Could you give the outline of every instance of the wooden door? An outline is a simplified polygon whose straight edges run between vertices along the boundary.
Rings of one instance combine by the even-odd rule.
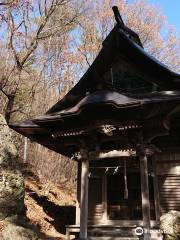
[[[101,222],[102,221],[103,213],[102,195],[102,178],[100,177],[93,177],[89,179],[89,199],[88,206],[89,216],[89,220],[92,224],[96,224]]]
[[[141,183],[140,174],[135,172],[133,173],[128,173],[127,175],[128,197],[129,198],[124,198],[124,188],[125,186],[123,173],[120,173],[116,175],[108,175],[107,178],[107,198],[108,218],[111,220],[142,220],[142,210],[141,189]],[[151,219],[155,219],[154,202],[153,181],[152,177],[149,176],[149,189],[150,199],[151,215]]]

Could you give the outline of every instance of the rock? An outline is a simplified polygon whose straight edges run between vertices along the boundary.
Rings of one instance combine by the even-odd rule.
[[[19,226],[15,224],[9,223],[8,224],[5,228],[2,233],[2,240],[40,240],[37,234],[32,229],[24,227],[25,226]]]
[[[162,232],[163,230],[164,236],[163,240],[179,240],[180,238],[180,212],[176,211],[171,211],[161,216],[160,221],[161,222],[160,225]]]
[[[0,219],[3,219],[11,215],[16,214],[21,214],[24,208],[24,186],[23,177],[20,171],[16,170],[8,169],[1,169],[0,178]]]
[[[2,140],[3,139],[7,139],[5,140],[11,141],[11,136],[10,131],[5,119],[1,113],[0,115],[0,132],[1,140]],[[0,146],[4,144],[2,141],[1,141],[0,142],[1,143]]]
[[[13,142],[13,138],[12,137],[11,132],[3,116],[1,114],[0,117],[0,220],[4,219],[12,215],[21,214],[24,210],[25,209],[24,204],[24,180],[18,164],[17,157],[18,157],[17,150]]]
[[[3,227],[2,232],[0,229],[0,240],[40,240],[38,237],[38,233],[34,226],[30,225],[27,218],[25,214],[24,195],[25,195],[24,186],[24,179],[20,167],[18,163],[18,153],[16,148],[13,142],[13,137],[9,128],[3,116],[0,114],[0,222],[3,223]]]

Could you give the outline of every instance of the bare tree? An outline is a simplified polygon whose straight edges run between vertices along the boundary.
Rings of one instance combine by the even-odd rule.
[[[1,99],[5,97],[4,101],[6,105],[4,111],[7,122],[9,122],[12,113],[25,111],[19,106],[15,106],[15,102],[20,91],[22,91],[22,86],[29,86],[28,90],[33,96],[35,88],[38,84],[37,82],[32,82],[32,77],[33,73],[37,79],[38,72],[41,76],[42,72],[37,64],[41,62],[42,66],[48,60],[39,56],[42,52],[42,44],[46,45],[47,40],[60,34],[63,34],[70,30],[74,24],[75,20],[79,13],[71,14],[73,15],[68,14],[68,9],[69,11],[71,1],[65,0],[46,0],[44,1],[38,1],[35,3],[32,1],[16,1],[12,4],[8,1],[1,10],[1,25],[2,29],[8,31],[4,35],[5,41],[2,43],[7,54],[2,56],[4,67],[2,71],[0,82]],[[59,19],[56,17],[58,13],[63,13]],[[42,76],[38,77],[39,81],[42,80]],[[28,83],[27,80],[31,80]]]
[[[177,71],[180,71],[179,67],[180,65],[180,41],[176,34],[175,29],[168,25],[166,18],[157,5],[150,4],[147,0],[136,0],[129,3],[124,0],[120,1],[113,1],[113,4],[119,5],[118,6],[123,19],[127,25],[129,27],[139,34],[141,40],[146,50],[147,51],[161,61],[171,68]],[[107,35],[114,25],[112,10],[111,11],[112,4],[111,6],[112,1],[106,0],[97,0],[91,7],[84,17],[84,19],[81,23],[79,33],[80,31],[81,36],[76,45],[76,51],[77,55],[81,56],[81,69],[87,69],[92,62],[99,51],[103,40]]]

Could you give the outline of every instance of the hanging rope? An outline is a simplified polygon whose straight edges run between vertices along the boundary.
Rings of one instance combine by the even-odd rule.
[[[112,88],[114,85],[113,72],[112,66],[110,70],[111,74],[111,78]]]
[[[128,193],[127,180],[127,173],[126,160],[124,160],[124,185],[125,183],[124,188],[124,199],[128,199]]]
[[[115,175],[118,171],[119,167],[117,166],[114,170],[113,175]]]

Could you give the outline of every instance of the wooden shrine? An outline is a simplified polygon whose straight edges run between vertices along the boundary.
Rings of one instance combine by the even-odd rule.
[[[66,96],[57,103],[43,116],[10,125],[10,127],[25,136],[59,153],[68,156],[78,164],[77,179],[77,193],[76,222],[74,226],[67,227],[67,239],[71,233],[78,231],[80,240],[93,239],[162,239],[158,236],[152,237],[151,229],[159,229],[159,221],[162,214],[172,210],[180,210],[180,75],[172,71],[145,52],[138,35],[124,24],[117,8],[113,7],[117,24],[103,42],[101,51],[87,71],[74,88],[68,92]],[[143,228],[143,234],[137,234],[137,227]]]

